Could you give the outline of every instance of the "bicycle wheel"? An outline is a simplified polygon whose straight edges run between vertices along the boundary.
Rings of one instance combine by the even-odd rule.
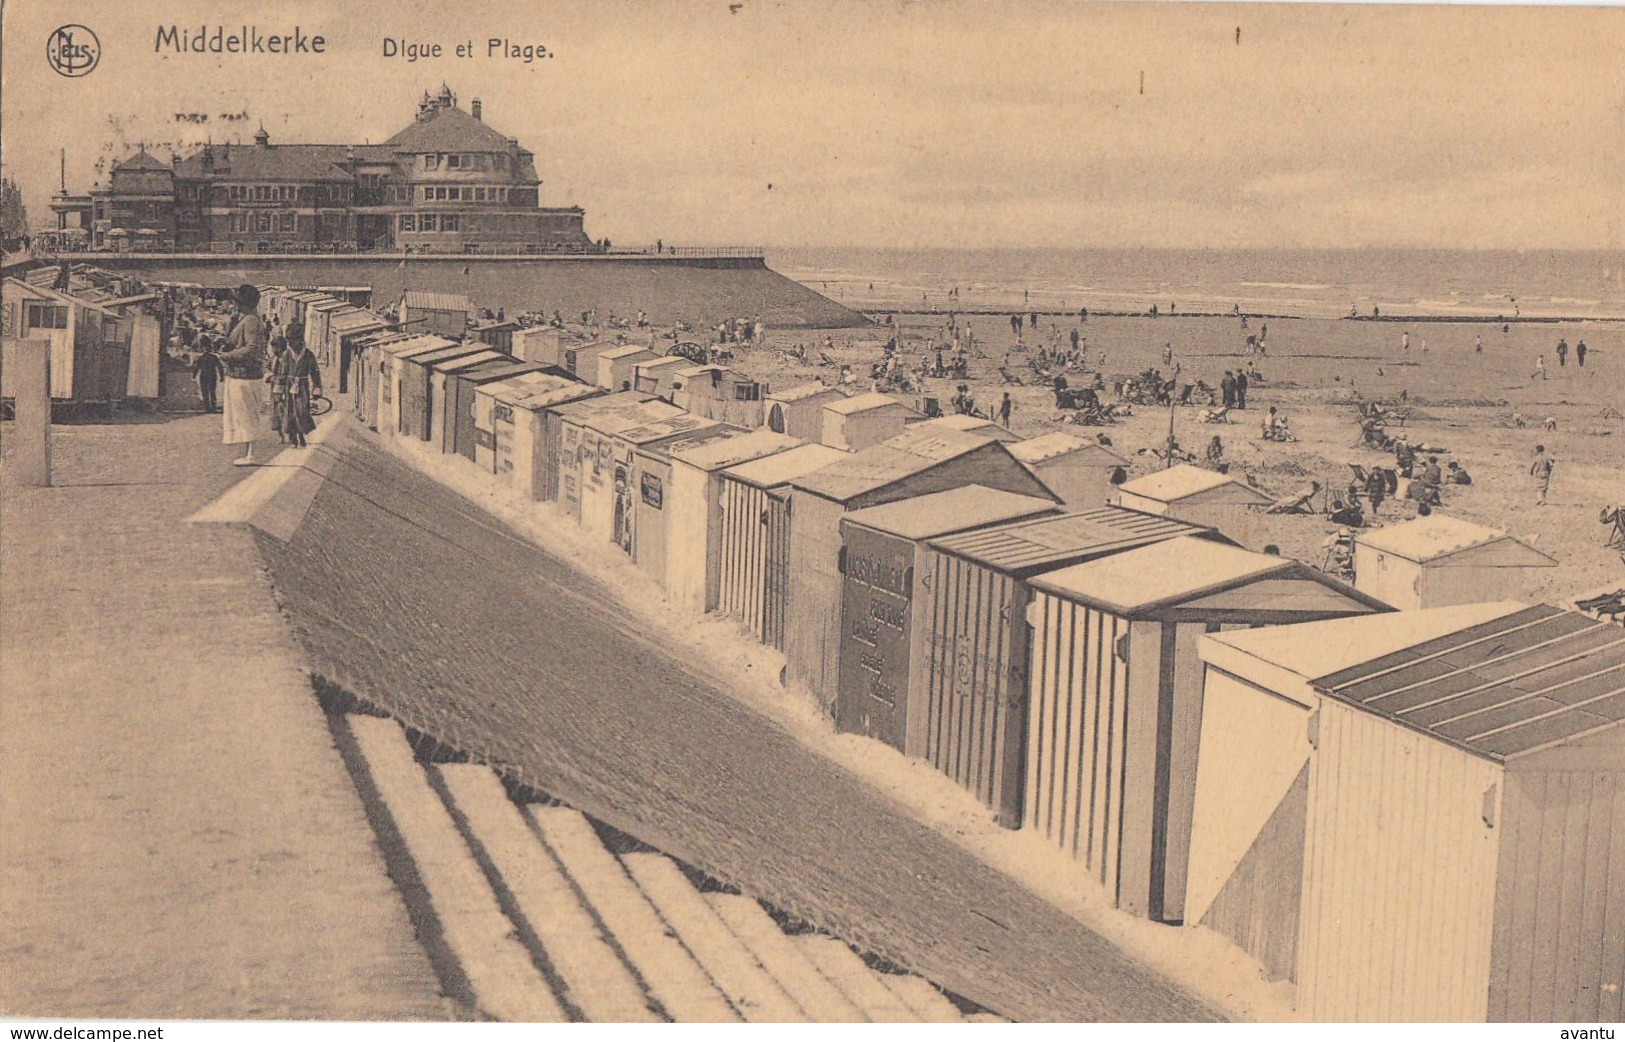
[[[332,409],[333,404],[331,400],[322,395],[317,395],[312,397],[310,405],[310,410],[312,417],[324,415]]]

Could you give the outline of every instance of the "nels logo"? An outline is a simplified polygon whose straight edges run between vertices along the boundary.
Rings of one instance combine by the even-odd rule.
[[[88,74],[98,65],[101,54],[100,42],[95,33],[86,26],[75,24],[60,26],[48,38],[46,48],[46,58],[52,69],[65,77],[80,77]]]

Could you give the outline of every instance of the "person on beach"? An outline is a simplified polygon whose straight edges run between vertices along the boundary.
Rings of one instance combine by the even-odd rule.
[[[1249,383],[1246,371],[1238,370],[1235,376],[1235,407],[1239,410],[1247,409],[1246,400]]]
[[[254,466],[253,444],[260,424],[260,387],[263,379],[266,344],[265,324],[256,311],[261,296],[255,286],[243,284],[234,292],[238,316],[227,337],[227,350],[218,356],[225,370],[225,392],[223,398],[223,444],[241,444],[245,452],[233,464],[239,466]]]
[[[272,376],[282,395],[281,425],[280,432],[286,441],[297,447],[306,447],[306,435],[316,428],[311,412],[311,399],[322,392],[321,371],[314,354],[306,345],[287,346],[276,362]]]
[[[1408,331],[1404,331],[1402,334],[1402,350],[1408,353],[1410,349],[1410,335]]]
[[[1396,437],[1393,446],[1396,464],[1400,475],[1408,479],[1412,477],[1415,464],[1415,450],[1409,443],[1406,435],[1402,433]]]
[[[1206,460],[1214,469],[1218,469],[1222,464],[1225,450],[1220,435],[1214,435],[1206,449]]]
[[[1450,461],[1447,467],[1446,481],[1453,484],[1466,485],[1472,485],[1472,478],[1465,468],[1456,461]]]
[[[1585,361],[1588,349],[1583,339],[1576,344],[1575,352],[1578,366],[1582,368],[1585,366]]]
[[[1560,367],[1566,367],[1566,362],[1569,351],[1569,346],[1564,338],[1560,338],[1556,350],[1557,355]]]
[[[1531,379],[1539,379],[1543,380],[1547,379],[1547,374],[1543,355],[1537,355],[1535,369],[1532,375]]]
[[[1483,349],[1482,336],[1480,335],[1475,338],[1475,353],[1482,353]]]
[[[1081,337],[1080,332],[1077,328],[1073,328],[1070,332],[1070,343],[1073,354],[1077,353],[1079,349]]]
[[[1171,342],[1166,342],[1163,351],[1163,364],[1170,367],[1173,363],[1173,350]]]
[[[1236,403],[1236,381],[1232,371],[1226,370],[1221,379],[1221,386],[1222,406],[1227,409],[1234,408]]]
[[[1381,505],[1387,495],[1387,481],[1381,470],[1374,468],[1366,474],[1364,487],[1367,498],[1371,505],[1371,512],[1374,517],[1379,514]]]
[[[1537,445],[1535,449],[1535,457],[1528,471],[1534,477],[1537,493],[1536,504],[1542,506],[1546,505],[1551,478],[1554,467],[1554,461],[1546,455],[1545,445]]]
[[[205,412],[213,413],[219,410],[216,395],[217,388],[224,371],[215,347],[212,342],[203,344],[203,349],[192,362],[191,369],[199,390]]]
[[[1013,409],[1013,403],[1009,392],[1004,392],[998,410],[998,421],[1000,425],[1008,429],[1010,428],[1011,416]]]
[[[1436,456],[1430,455],[1422,474],[1418,481],[1421,487],[1421,501],[1434,505],[1441,505],[1441,488],[1443,481],[1443,475]]]

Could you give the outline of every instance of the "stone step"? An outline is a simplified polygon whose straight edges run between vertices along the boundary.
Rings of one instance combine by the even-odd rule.
[[[807,1022],[804,1011],[767,972],[671,859],[659,853],[630,853],[620,858],[635,882],[680,939],[703,966],[747,1022],[764,1023]]]
[[[866,1020],[861,1010],[822,974],[790,937],[786,936],[757,902],[748,897],[719,893],[704,895],[719,916],[750,950],[763,966],[812,1020],[827,1023],[852,1023]]]
[[[555,856],[666,1013],[678,1022],[708,1023],[737,1022],[742,1019],[696,959],[668,930],[660,915],[627,874],[621,863],[606,849],[585,816],[570,808],[529,805],[523,810]]]
[[[656,1022],[664,1019],[651,1009],[642,985],[604,935],[597,921],[554,857],[528,825],[492,769],[478,764],[449,764],[435,768],[454,816],[460,820],[473,848],[526,941],[536,947],[563,987],[565,1000],[587,1021],[601,1023]]]
[[[493,890],[395,720],[351,714],[344,722],[359,754],[361,768],[378,797],[424,891],[420,896],[479,1011],[492,1019],[515,1022],[559,1022],[567,1020],[566,1012],[525,946],[514,937],[514,924],[504,915]]]
[[[889,974],[877,972],[878,979],[914,1014],[919,1023],[964,1023],[964,1018],[956,1006],[933,985],[923,978],[910,974]]]
[[[880,1023],[908,1023],[916,1021],[917,1017],[896,995],[881,982],[877,974],[844,942],[826,935],[809,934],[794,938],[810,960],[870,1021]]]

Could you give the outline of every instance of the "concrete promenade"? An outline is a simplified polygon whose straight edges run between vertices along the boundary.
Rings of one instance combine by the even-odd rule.
[[[235,450],[221,444],[219,416],[155,414],[142,421],[57,426],[54,446],[57,488],[19,490],[0,469],[0,1013],[42,1017],[441,1019],[449,1014],[310,686],[298,649],[245,527],[185,524],[184,519],[253,471],[229,466]],[[256,449],[266,459],[278,450],[274,437]]]

